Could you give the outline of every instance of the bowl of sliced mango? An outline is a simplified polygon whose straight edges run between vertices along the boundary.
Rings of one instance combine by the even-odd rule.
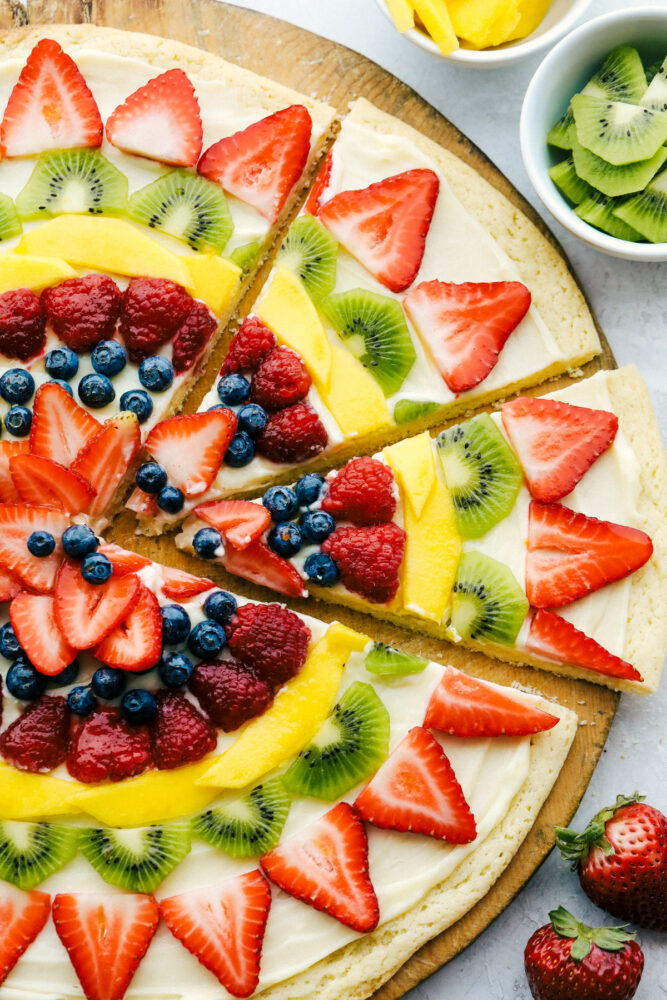
[[[592,0],[375,0],[381,10],[410,42],[451,62],[478,68],[492,68],[512,63],[542,50],[552,44],[575,24]]]

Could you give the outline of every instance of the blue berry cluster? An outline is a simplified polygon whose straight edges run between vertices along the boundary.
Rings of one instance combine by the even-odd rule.
[[[266,426],[268,419],[266,411],[256,403],[248,402],[250,391],[250,382],[244,377],[237,373],[221,376],[217,384],[217,391],[220,403],[211,408],[226,407],[235,410],[237,418],[237,430],[227,450],[224,461],[229,466],[235,468],[243,467],[251,462],[255,454],[254,440],[260,435]]]
[[[167,472],[160,464],[154,461],[150,461],[141,465],[136,472],[135,479],[136,485],[144,492],[151,495],[155,495],[157,506],[167,514],[177,514],[183,509],[185,498],[182,491],[168,482]]]
[[[30,432],[32,420],[32,411],[25,404],[29,403],[35,393],[35,382],[31,373],[22,368],[18,367],[7,370],[0,377],[0,397],[10,405],[4,419],[7,432],[11,435],[18,438],[26,437]]]

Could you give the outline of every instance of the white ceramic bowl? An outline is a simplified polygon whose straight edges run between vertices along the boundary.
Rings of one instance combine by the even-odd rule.
[[[495,48],[478,50],[460,48],[444,57],[435,43],[422,29],[414,28],[404,33],[404,37],[417,46],[450,62],[476,68],[492,68],[513,63],[527,56],[535,54],[552,44],[574,25],[590,4],[592,0],[553,0],[543,20],[536,30],[525,38]],[[376,0],[377,5],[387,18],[394,23],[385,0]]]
[[[559,42],[542,62],[530,83],[523,102],[520,126],[520,144],[524,165],[535,190],[548,210],[561,225],[590,246],[610,255],[636,261],[667,261],[667,243],[654,244],[636,243],[615,238],[596,229],[580,219],[548,175],[548,169],[562,159],[563,153],[547,145],[546,136],[550,128],[564,113],[571,97],[586,84],[609,52],[620,43],[635,46],[646,64],[665,58],[667,51],[667,5],[663,7],[635,7],[605,14],[584,24]]]

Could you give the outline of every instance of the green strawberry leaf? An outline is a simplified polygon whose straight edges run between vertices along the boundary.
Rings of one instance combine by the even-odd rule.
[[[578,964],[589,955],[593,943],[603,950],[612,952],[621,950],[628,941],[634,940],[636,934],[625,930],[626,925],[614,927],[601,927],[593,928],[579,921],[563,907],[559,906],[556,910],[550,911],[549,916],[554,930],[559,936],[573,940],[569,957]]]

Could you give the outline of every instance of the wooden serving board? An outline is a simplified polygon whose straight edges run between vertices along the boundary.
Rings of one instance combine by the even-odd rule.
[[[30,24],[91,22],[115,28],[147,32],[195,45],[331,104],[344,113],[350,100],[362,96],[419,130],[470,164],[538,226],[544,235],[563,253],[547,227],[531,206],[475,145],[408,86],[358,53],[275,18],[210,0],[27,0],[27,8],[15,0],[0,0],[0,29]],[[459,921],[422,948],[374,996],[376,1000],[395,1000],[464,949],[509,903],[551,851],[554,825],[567,825],[580,802],[601,753],[620,697],[606,688],[500,662],[455,647],[450,644],[384,624],[363,615],[312,601],[287,601],[293,608],[329,620],[336,618],[379,639],[501,683],[520,682],[575,710],[581,720],[573,748],[552,792],[519,852],[487,895]],[[109,538],[163,562],[215,579],[219,584],[256,599],[267,599],[267,592],[226,575],[221,568],[203,563],[178,551],[169,537],[150,539],[134,537],[131,518],[122,518],[113,525]],[[603,355],[585,367],[586,375],[603,368],[616,368],[616,362],[600,329]],[[195,409],[221,360],[216,355],[198,389],[191,394],[186,409]],[[564,377],[549,386],[555,388],[571,381]],[[252,291],[243,306],[250,307]]]

